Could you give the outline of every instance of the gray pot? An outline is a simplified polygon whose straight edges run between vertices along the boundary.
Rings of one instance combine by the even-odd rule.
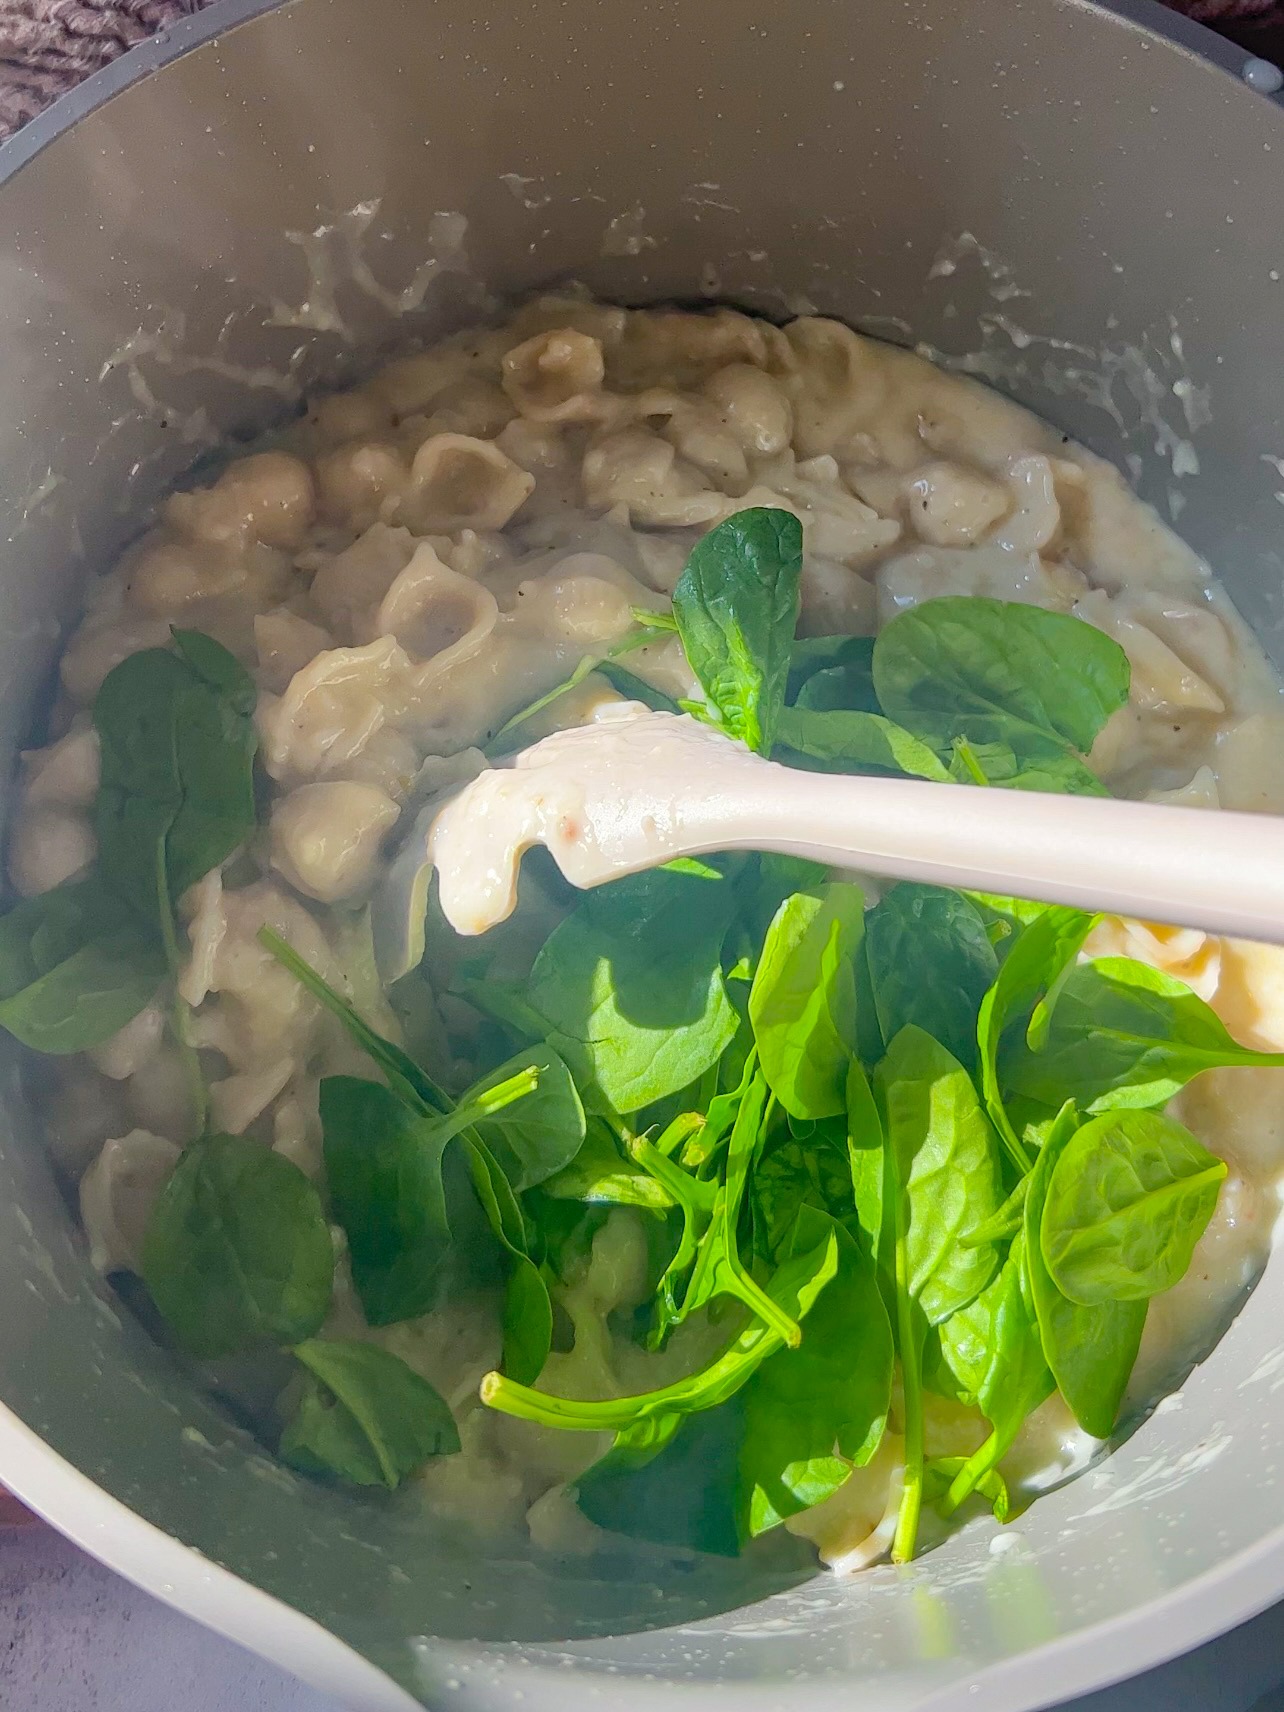
[[[1071,0],[912,0],[906,5],[754,0],[524,0],[491,13],[460,0],[231,0],[102,74],[0,152],[0,225],[7,235],[0,309],[0,468],[5,469],[1,737],[6,756],[28,730],[64,623],[89,576],[136,530],[152,499],[229,431],[248,435],[289,411],[307,388],[361,371],[380,350],[440,331],[498,300],[569,275],[625,301],[720,296],[779,316],[812,306],[900,340],[922,340],[1117,460],[1214,565],[1277,658],[1284,605],[1284,114],[1235,76],[1243,56],[1140,0],[1120,17]],[[130,1577],[360,1706],[408,1707],[405,1689],[438,1707],[524,1705],[537,1712],[600,1695],[630,1712],[669,1706],[864,1708],[1030,1708],[1144,1668],[1284,1596],[1282,1270],[1274,1263],[1225,1340],[1182,1391],[1094,1473],[1046,1498],[1004,1533],[977,1523],[909,1571],[804,1581],[784,1558],[754,1572],[717,1564],[662,1586],[629,1569],[492,1558],[385,1505],[296,1481],[210,1405],[94,1280],[9,1068],[0,1159],[0,1474],[63,1529]]]

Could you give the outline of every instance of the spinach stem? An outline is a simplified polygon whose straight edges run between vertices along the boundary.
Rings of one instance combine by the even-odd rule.
[[[901,1361],[904,1408],[904,1426],[905,1458],[901,1501],[891,1555],[894,1563],[908,1563],[914,1555],[922,1504],[924,1473],[924,1432],[921,1354],[909,1286],[907,1237],[902,1193],[898,1183],[895,1201],[895,1275],[898,1343]]]
[[[996,1432],[992,1432],[958,1472],[938,1507],[938,1511],[943,1519],[948,1519],[973,1492],[984,1478],[997,1464],[1008,1447]]]

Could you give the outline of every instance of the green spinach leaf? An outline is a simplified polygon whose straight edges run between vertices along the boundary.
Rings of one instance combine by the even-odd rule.
[[[1145,964],[1124,958],[1103,958],[1074,967],[1067,975],[1036,1051],[1012,1041],[1001,1060],[1002,1076],[1015,1091],[1048,1103],[1070,1097],[1082,1108],[1095,1113],[1122,1107],[1148,1108],[1163,1105],[1202,1070],[1225,1066],[1284,1066],[1284,1053],[1259,1052],[1236,1044],[1212,1009],[1182,982]]]
[[[842,1485],[853,1467],[865,1465],[881,1444],[890,1404],[894,1356],[892,1333],[871,1257],[845,1229],[833,1224],[838,1254],[837,1272],[805,1320],[801,1345],[770,1357],[752,1377],[742,1392],[745,1424],[740,1460],[740,1488],[745,1514],[743,1531],[752,1537],[821,1501]],[[809,1243],[826,1215],[810,1207],[795,1225],[792,1244]]]
[[[1078,619],[1027,605],[974,597],[948,597],[931,600],[897,615],[878,636],[873,657],[873,681],[884,713],[920,737],[944,757],[961,738],[971,745],[991,783],[1018,782],[993,777],[990,770],[1000,755],[1011,752],[1018,770],[1059,768],[1058,786],[1099,794],[1102,787],[1079,758],[1087,753],[1107,718],[1126,702],[1131,674],[1127,657],[1115,641]]]
[[[1072,1102],[1067,1102],[1047,1138],[1032,1171],[1025,1206],[1024,1256],[1045,1359],[1066,1402],[1083,1430],[1103,1440],[1112,1432],[1140,1343],[1147,1307],[1144,1301],[1119,1301],[1089,1307],[1069,1300],[1058,1288],[1047,1267],[1042,1250],[1042,1220],[1052,1176],[1078,1121]]]
[[[786,694],[787,703],[826,711],[836,708],[873,713],[881,711],[873,686],[872,665],[875,638],[868,636],[829,635],[795,640],[792,647]]]
[[[688,1087],[717,1062],[736,1033],[739,1018],[727,994],[720,960],[723,941],[738,903],[733,885],[714,869],[707,875],[660,869],[592,891],[554,931],[537,957],[531,977],[530,1002],[549,1024],[548,1044],[565,1060],[590,1110],[630,1114]]]
[[[942,1324],[938,1331],[940,1358],[955,1380],[956,1395],[979,1406],[993,1429],[985,1444],[957,1468],[940,1508],[948,1516],[975,1490],[985,1490],[985,1482],[1014,1441],[1026,1417],[1050,1395],[1055,1385],[1044,1355],[1024,1257],[1024,1238],[1018,1233],[997,1276],[977,1299]]]
[[[175,630],[176,650],[146,649],[128,656],[106,676],[92,714],[101,745],[101,778],[95,812],[101,873],[145,921],[165,925],[170,909],[184,891],[234,852],[255,826],[253,762],[258,744],[253,717],[257,693],[252,680],[231,654],[200,632]]]
[[[949,783],[951,775],[932,750],[916,736],[881,715],[859,711],[819,711],[800,705],[781,710],[776,733],[776,747],[786,752],[785,759],[807,761],[813,770],[846,773],[870,772],[888,776],[909,776]]]
[[[1113,1302],[1144,1300],[1175,1285],[1189,1268],[1193,1250],[1212,1216],[1227,1169],[1225,1162],[1214,1157],[1179,1122],[1152,1112],[1122,1110],[1085,1123],[1062,1147],[1047,1190],[1041,1225],[1041,1243],[1048,1272],[1059,1290],[1073,1301],[1092,1306]]]
[[[761,1074],[754,1074],[740,1100],[731,1132],[723,1180],[715,1189],[710,1220],[696,1251],[691,1277],[677,1317],[679,1322],[720,1295],[732,1295],[775,1329],[787,1344],[796,1346],[801,1335],[797,1322],[781,1309],[771,1295],[758,1285],[740,1259],[738,1237],[740,1215],[748,1179],[764,1142],[763,1123],[768,1094],[766,1081]]]
[[[621,1150],[613,1131],[601,1118],[588,1119],[585,1141],[571,1162],[541,1184],[542,1193],[559,1201],[581,1202],[590,1206],[628,1205],[659,1213],[666,1212],[675,1206],[674,1199],[661,1184]]]
[[[978,1019],[978,1043],[982,1090],[988,1112],[1015,1163],[1022,1172],[1029,1170],[1030,1156],[1015,1129],[1004,1102],[999,1053],[1015,1031],[1024,1031],[1039,1001],[1059,982],[1065,970],[1071,966],[1096,918],[1070,907],[1050,906],[1043,908],[1010,940],[993,985],[982,999]],[[1059,1091],[1053,1103],[1059,1106],[1067,1094]]]
[[[749,1196],[753,1217],[754,1249],[766,1261],[776,1262],[793,1230],[800,1207],[810,1205],[840,1220],[853,1213],[853,1190],[847,1152],[846,1123],[840,1118],[809,1126],[809,1134],[788,1133],[774,1140],[761,1155],[750,1178]]]
[[[734,1396],[719,1407],[690,1415],[676,1413],[656,1420],[644,1419],[618,1433],[611,1450],[576,1482],[577,1504],[585,1516],[601,1528],[659,1545],[733,1557],[741,1550],[735,1471],[743,1430],[743,1414],[739,1398]]]
[[[333,1246],[317,1189],[298,1167],[259,1142],[241,1136],[217,1135],[196,1142],[182,1157],[151,1210],[142,1250],[142,1275],[154,1302],[183,1349],[206,1359],[261,1345],[291,1344],[312,1336],[320,1327],[330,1304],[334,1267]]]
[[[530,1383],[537,1377],[551,1346],[552,1309],[546,1285],[530,1257],[529,1236],[519,1202],[502,1168],[475,1128],[467,1127],[458,1132],[474,1189],[492,1230],[509,1258],[509,1277],[504,1324],[503,1362],[507,1371]],[[265,927],[258,938],[338,1020],[385,1074],[390,1088],[416,1115],[433,1121],[451,1112],[452,1102],[436,1084],[404,1051],[378,1034],[279,936]],[[470,1126],[484,1111],[465,1120]]]
[[[63,1054],[84,1051],[111,1037],[152,1000],[168,969],[161,939],[144,930],[123,900],[93,875],[25,900],[0,920],[0,1025],[28,1047],[44,1053]]]
[[[907,1022],[917,1024],[964,1064],[972,1068],[977,1063],[977,1021],[982,999],[997,977],[998,961],[979,911],[962,893],[929,885],[902,883],[891,888],[865,918],[865,943],[875,1005],[883,1039],[890,1042]]]
[[[966,1070],[941,1045],[912,1024],[896,1035],[875,1074],[875,1089],[882,1112],[888,1150],[893,1152],[906,1210],[907,1289],[929,1325],[937,1325],[976,1298],[994,1274],[998,1259],[993,1245],[966,1243],[963,1239],[998,1210],[1003,1200],[998,1143]]]
[[[840,882],[785,899],[769,928],[750,991],[749,1012],[762,1068],[772,1092],[791,1117],[816,1119],[839,1115],[844,1109],[847,1066],[856,1045],[854,960],[863,933],[863,895],[857,886]]]
[[[279,1452],[283,1460],[307,1473],[332,1475],[355,1485],[395,1488],[431,1457],[452,1454],[460,1449],[459,1433],[446,1403],[434,1387],[395,1356],[370,1343],[315,1338],[296,1345],[293,1351],[308,1374],[297,1409],[281,1436]]]
[[[568,1067],[549,1045],[528,1048],[476,1083],[463,1098],[468,1104],[529,1069],[538,1079],[535,1088],[517,1104],[476,1121],[478,1131],[499,1159],[513,1188],[519,1193],[543,1183],[574,1161],[587,1133],[583,1106]]]
[[[713,719],[754,751],[769,754],[784,701],[798,611],[802,555],[802,527],[794,514],[775,508],[749,508],[734,514],[709,532],[695,547],[673,593],[673,612],[689,663],[705,691]]]

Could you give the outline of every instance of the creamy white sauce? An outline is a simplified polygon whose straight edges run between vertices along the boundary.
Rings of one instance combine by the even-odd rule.
[[[50,746],[27,756],[9,859],[15,888],[31,896],[91,861],[97,755],[87,712],[106,671],[134,649],[165,643],[172,623],[208,630],[238,654],[259,684],[258,720],[272,791],[270,832],[235,869],[207,877],[182,902],[191,949],[181,980],[198,1043],[222,1068],[213,1092],[219,1120],[321,1174],[317,1084],[323,1074],[370,1070],[256,940],[265,923],[284,935],[384,1032],[395,1032],[360,909],[438,791],[480,770],[476,746],[514,712],[628,631],[633,606],[663,609],[691,545],[715,521],[747,505],[784,505],[804,524],[802,634],[871,633],[903,607],[939,594],[984,593],[1077,614],[1119,638],[1134,663],[1134,697],[1102,734],[1091,760],[1116,793],[1232,808],[1284,810],[1284,706],[1263,654],[1197,557],[1130,493],[1116,471],[1006,400],[919,357],[810,317],[781,329],[735,313],[630,312],[577,299],[542,299],[512,319],[401,359],[354,391],[319,400],[273,450],[234,461],[211,487],[171,498],[154,528],[96,588],[65,653]],[[385,1331],[366,1329],[350,1288],[339,1290],[329,1329],[381,1342],[420,1368],[447,1396],[461,1422],[464,1451],[427,1469],[422,1502],[495,1534],[528,1526],[544,1544],[586,1550],[594,1533],[564,1500],[563,1487],[599,1450],[591,1437],[542,1431],[484,1411],[475,1392],[498,1349],[497,1304],[484,1297]],[[84,1182],[84,1221],[101,1264],[127,1267],[171,1147],[189,1133],[188,1082],[165,1031],[146,1020],[89,1057],[44,1067],[50,1150]],[[1284,1151],[1280,1072],[1224,1071],[1198,1078],[1177,1111],[1232,1168],[1221,1206],[1182,1285],[1152,1305],[1132,1400],[1150,1403],[1217,1335],[1268,1248]],[[698,1327],[657,1358],[608,1335],[606,1314],[637,1299],[641,1235],[636,1215],[614,1214],[561,1299],[575,1338],[549,1365],[547,1384],[570,1395],[621,1395],[670,1378],[702,1357]],[[1278,952],[1116,922],[1101,929],[1094,950],[1123,949],[1191,980],[1241,1039],[1284,1046],[1284,958]],[[899,1474],[896,1423],[877,1459],[822,1506],[793,1522],[836,1566],[855,1567],[882,1553]],[[583,802],[514,803],[497,773],[482,782],[519,843],[551,834],[586,876],[610,857],[609,838],[582,843]],[[1004,1466],[1033,1489],[1080,1467],[1091,1449],[1055,1397],[1033,1416]],[[430,963],[423,1004],[425,1049],[449,1054],[477,1019],[450,989],[448,962]],[[928,1452],[966,1455],[986,1430],[975,1412],[931,1405]],[[694,687],[672,639],[630,655],[631,670],[678,698]],[[514,975],[553,923],[522,908],[505,932]],[[548,718],[575,724],[617,699],[592,679]],[[478,926],[511,903],[511,872],[501,863],[472,919]],[[316,321],[320,284],[294,319]],[[663,845],[663,804],[648,835]],[[721,740],[693,725],[692,746]]]

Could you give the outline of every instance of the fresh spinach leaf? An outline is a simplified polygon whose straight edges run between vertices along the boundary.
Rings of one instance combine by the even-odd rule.
[[[1194,1248],[1212,1216],[1228,1167],[1208,1152],[1182,1124],[1153,1112],[1122,1110],[1085,1123],[1062,1147],[1047,1190],[1041,1225],[1041,1242],[1047,1270],[1059,1290],[1073,1301],[1093,1306],[1111,1302],[1144,1300],[1175,1285],[1188,1269]]]
[[[524,1050],[474,1085],[462,1099],[470,1103],[528,1069],[538,1078],[535,1088],[519,1103],[475,1122],[479,1133],[499,1159],[513,1188],[519,1193],[541,1184],[574,1161],[584,1141],[587,1128],[583,1106],[568,1067],[549,1045]]]
[[[753,750],[769,754],[784,701],[798,611],[802,555],[802,527],[794,514],[776,508],[748,508],[732,515],[705,535],[693,551],[673,593],[673,612],[689,664],[703,686],[714,721]]]
[[[1207,1069],[1226,1066],[1284,1066],[1284,1053],[1257,1052],[1236,1043],[1211,1008],[1181,981],[1149,966],[1126,958],[1105,958],[1078,965],[1067,976],[1041,1039],[1040,1049],[1031,1051],[1019,1041],[1011,1043],[1001,1061],[1002,1076],[1015,1091],[1049,1103],[1071,1097],[1081,1108],[1095,1113],[1123,1107],[1147,1108],[1163,1105],[1196,1075]]]
[[[504,1171],[476,1130],[468,1126],[459,1135],[473,1187],[492,1230],[508,1257],[509,1275],[504,1324],[503,1362],[507,1371],[533,1383],[551,1347],[552,1309],[546,1285],[530,1257],[529,1237],[522,1211]],[[417,1115],[432,1120],[450,1113],[453,1103],[435,1083],[404,1051],[378,1034],[279,936],[265,927],[257,937],[316,999],[330,1011],[383,1072],[392,1091]]]
[[[1072,1102],[1066,1102],[1034,1165],[1025,1204],[1024,1253],[1031,1299],[1036,1313],[1044,1355],[1062,1395],[1083,1430],[1103,1440],[1112,1432],[1140,1343],[1148,1305],[1142,1301],[1118,1301],[1089,1307],[1072,1301],[1060,1291],[1047,1268],[1042,1249],[1042,1220],[1053,1173],[1078,1123]]]
[[[937,1325],[966,1306],[986,1287],[998,1264],[993,1245],[966,1243],[963,1239],[998,1210],[1003,1198],[998,1143],[965,1068],[937,1042],[914,1025],[906,1025],[892,1041],[875,1074],[875,1088],[906,1209],[906,1286],[929,1325]]]
[[[541,1372],[551,1350],[553,1329],[552,1305],[547,1285],[540,1270],[527,1254],[511,1249],[502,1325],[502,1364],[504,1372],[520,1383],[533,1384]]]
[[[688,1087],[718,1060],[736,1033],[739,1018],[728,996],[721,964],[722,945],[738,901],[733,885],[714,869],[708,876],[657,869],[588,894],[571,915],[556,928],[537,957],[531,977],[530,1004],[548,1020],[548,1043],[564,1059],[591,1111],[630,1114]]]
[[[902,883],[891,888],[865,918],[865,943],[875,1005],[883,1039],[890,1042],[906,1023],[915,1023],[971,1069],[977,1063],[977,1021],[982,999],[997,977],[998,961],[979,911],[962,893],[929,885]]]
[[[796,1347],[801,1335],[797,1322],[781,1309],[769,1293],[757,1284],[740,1258],[738,1238],[740,1215],[748,1179],[764,1142],[763,1123],[769,1093],[764,1076],[754,1074],[740,1101],[730,1135],[723,1180],[715,1189],[710,1220],[696,1251],[690,1279],[677,1318],[679,1322],[720,1295],[732,1295],[777,1331],[786,1343]]]
[[[1003,1098],[1004,1089],[1000,1071],[1000,1051],[1017,1029],[1023,1034],[1036,1006],[1073,962],[1096,918],[1070,907],[1049,906],[1042,909],[1010,939],[994,983],[982,999],[978,1019],[978,1044],[982,1091],[988,1112],[1013,1160],[1021,1171],[1028,1171],[1031,1159],[1011,1120]],[[1058,1092],[1053,1103],[1059,1106],[1069,1090]]]
[[[969,742],[964,736],[955,739],[948,772],[956,782],[1055,794],[1104,795],[1110,794],[1081,758],[1067,750],[1059,739],[1025,732],[1015,749],[1011,742]]]
[[[24,901],[0,920],[0,1025],[28,1047],[44,1053],[65,1054],[87,1050],[115,1034],[152,999],[165,976],[168,964],[161,940],[144,929],[120,897],[94,874]]]
[[[636,1138],[630,1145],[631,1156],[679,1210],[682,1218],[682,1229],[677,1248],[658,1284],[654,1326],[649,1341],[650,1348],[660,1348],[670,1330],[684,1317],[685,1308],[683,1287],[714,1216],[719,1190],[719,1184],[712,1178],[700,1179],[666,1156],[643,1138]]]
[[[293,1352],[308,1373],[297,1409],[282,1434],[278,1451],[284,1461],[305,1472],[335,1476],[354,1485],[396,1487],[431,1457],[452,1454],[460,1449],[459,1433],[447,1405],[436,1389],[399,1358],[368,1342],[312,1339],[296,1345]]]
[[[841,1220],[854,1210],[852,1183],[847,1154],[846,1124],[842,1118],[811,1126],[811,1135],[784,1134],[769,1146],[758,1161],[750,1179],[749,1197],[752,1208],[755,1251],[767,1261],[777,1260],[794,1227],[799,1209],[808,1204]]]
[[[1024,1222],[1024,1205],[1029,1183],[1029,1175],[1019,1178],[1006,1200],[993,1216],[974,1228],[963,1240],[970,1245],[978,1243],[1001,1243],[1010,1239],[1023,1230]]]
[[[598,1527],[659,1545],[733,1557],[741,1550],[735,1471],[744,1425],[739,1397],[734,1397],[719,1407],[692,1415],[674,1414],[657,1420],[645,1419],[619,1433],[611,1450],[576,1482],[577,1506]]]
[[[884,1178],[879,1215],[883,1227],[882,1254],[890,1248],[891,1288],[902,1377],[905,1470],[892,1554],[894,1562],[907,1562],[914,1554],[924,1490],[925,1448],[923,1400],[923,1354],[927,1331],[968,1305],[986,1287],[998,1262],[993,1245],[965,1243],[962,1239],[995,1213],[1002,1198],[998,1143],[966,1070],[940,1044],[911,1023],[897,1033],[875,1073],[875,1090],[886,1140],[882,1151]]]
[[[863,895],[856,885],[838,882],[785,899],[768,930],[749,995],[749,1012],[760,1061],[768,1084],[785,1111],[795,1118],[814,1119],[836,1116],[844,1110],[847,1066],[856,1045],[854,960],[863,932]]]
[[[857,1223],[869,1241],[874,1254],[883,1265],[885,1238],[884,1206],[886,1169],[884,1154],[885,1138],[882,1119],[874,1093],[861,1063],[854,1058],[849,1065],[845,1094],[848,1159]]]
[[[328,1182],[335,1213],[348,1238],[353,1277],[369,1324],[382,1326],[424,1314],[435,1299],[438,1271],[450,1239],[443,1179],[443,1155],[448,1144],[471,1127],[484,1125],[516,1102],[535,1097],[539,1072],[533,1064],[516,1062],[469,1090],[451,1113],[427,1115],[410,1107],[392,1090],[374,1082],[346,1076],[324,1078],[320,1085],[320,1107]]]
[[[805,1320],[801,1346],[772,1355],[755,1373],[742,1392],[745,1424],[740,1459],[740,1489],[745,1512],[744,1533],[754,1536],[825,1499],[841,1485],[854,1467],[865,1465],[881,1444],[890,1404],[894,1357],[891,1329],[871,1256],[844,1228],[833,1224],[838,1254],[837,1272]],[[792,1244],[809,1243],[826,1215],[810,1207],[795,1225]]]
[[[873,686],[872,665],[875,638],[867,636],[830,635],[819,637],[795,639],[791,651],[786,697],[788,703],[823,710],[837,708],[874,713],[881,711]]]
[[[676,1203],[665,1188],[620,1149],[613,1131],[601,1118],[588,1119],[585,1141],[571,1162],[541,1184],[542,1193],[560,1201],[582,1202],[591,1206],[627,1205],[659,1213],[669,1211]]]
[[[437,1295],[441,1265],[450,1242],[441,1160],[451,1134],[434,1135],[434,1122],[409,1108],[392,1090],[368,1080],[338,1075],[320,1082],[320,1110],[328,1185],[334,1216],[346,1233],[353,1280],[368,1324],[380,1327],[427,1313]]]
[[[128,656],[107,675],[94,703],[93,718],[101,745],[101,777],[95,811],[100,869],[108,884],[125,898],[144,921],[165,926],[172,906],[186,889],[233,853],[255,826],[253,762],[258,745],[253,716],[257,693],[252,680],[231,654],[200,632],[175,630],[176,651],[152,647]]]
[[[143,1245],[141,1274],[156,1305],[182,1347],[193,1356],[210,1358],[257,1346],[296,1343],[319,1330],[330,1303],[334,1270],[333,1246],[317,1189],[298,1167],[259,1142],[241,1136],[215,1135],[196,1142],[182,1157],[151,1210]]]
[[[949,783],[951,775],[932,750],[916,736],[881,715],[859,711],[819,711],[800,705],[782,708],[776,731],[776,748],[785,751],[785,759],[807,761],[813,770],[844,773],[870,772],[888,776],[909,776]]]
[[[1024,1238],[1018,1233],[997,1276],[982,1294],[937,1329],[942,1361],[954,1377],[959,1397],[977,1404],[993,1428],[990,1438],[956,1470],[940,1509],[947,1516],[975,1490],[984,1490],[987,1478],[1012,1445],[1026,1417],[1050,1395],[1055,1385],[1045,1358],[1024,1259]]]
[[[971,745],[992,783],[1017,782],[994,778],[985,762],[1010,751],[1019,770],[1060,768],[1059,787],[1099,793],[1102,787],[1079,758],[1088,752],[1105,721],[1126,702],[1131,674],[1127,657],[1115,641],[1078,619],[1032,606],[975,597],[950,597],[931,600],[897,615],[880,633],[873,653],[873,682],[884,713],[920,737],[944,757],[959,738]]]

